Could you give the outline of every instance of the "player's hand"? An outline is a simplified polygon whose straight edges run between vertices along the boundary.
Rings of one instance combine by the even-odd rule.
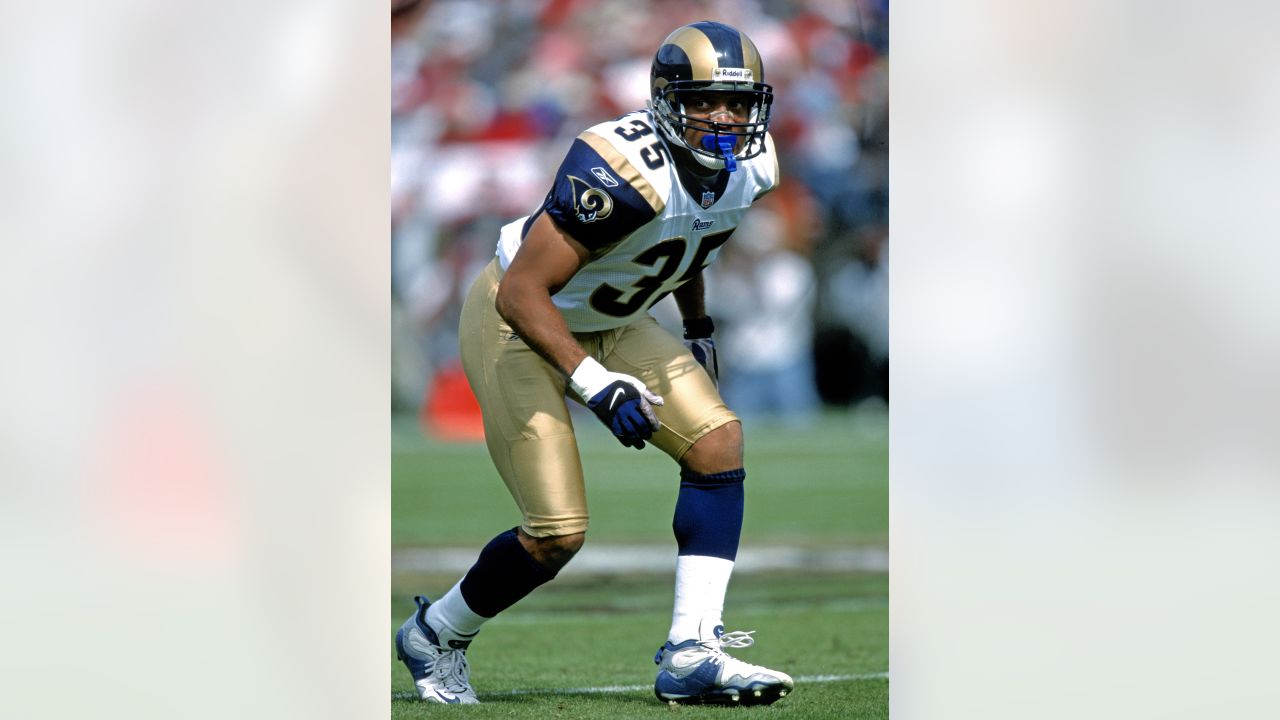
[[[569,386],[625,446],[641,449],[645,446],[644,440],[649,439],[661,426],[651,406],[664,404],[663,398],[649,391],[644,384],[632,376],[610,372],[592,358],[585,358],[569,379]]]
[[[694,357],[704,368],[712,380],[718,387],[718,361],[716,347],[712,334],[714,330],[714,325],[710,317],[688,319],[684,320],[684,344]]]

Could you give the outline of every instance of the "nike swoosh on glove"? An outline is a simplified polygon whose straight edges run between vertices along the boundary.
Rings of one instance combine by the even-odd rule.
[[[649,439],[660,425],[649,403],[632,385],[621,379],[612,383],[601,391],[588,402],[588,406],[624,445],[641,449],[645,446],[644,440]]]
[[[718,359],[715,342],[712,336],[714,325],[710,317],[688,319],[684,320],[684,344],[698,363],[704,367],[714,384],[718,386]]]
[[[569,378],[569,386],[625,446],[641,449],[645,447],[644,441],[650,438],[661,426],[651,405],[662,405],[664,401],[661,397],[649,391],[645,385],[632,376],[610,372],[592,358],[586,358]]]

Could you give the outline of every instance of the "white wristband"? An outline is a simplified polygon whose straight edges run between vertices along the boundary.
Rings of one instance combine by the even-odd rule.
[[[580,364],[568,379],[569,388],[586,403],[614,380],[611,373],[596,360],[588,356]]]

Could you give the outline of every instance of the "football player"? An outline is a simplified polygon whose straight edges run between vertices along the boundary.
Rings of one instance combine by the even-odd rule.
[[[673,619],[667,641],[658,649],[655,693],[662,701],[681,703],[769,704],[794,689],[790,675],[735,659],[724,651],[753,644],[748,632],[725,632],[721,613],[739,542],[744,503],[743,443],[740,422],[717,393],[713,321],[705,314],[702,276],[754,200],[777,186],[780,167],[767,129],[773,96],[756,46],[741,32],[718,22],[700,22],[678,28],[665,39],[653,60],[649,108],[589,128],[574,140],[540,209],[502,228],[495,257],[472,287],[460,317],[460,346],[465,372],[482,408],[488,452],[524,517],[519,526],[493,537],[465,576],[433,604],[423,596],[396,636],[398,655],[411,672],[422,700],[444,703],[477,703],[464,654],[483,624],[556,575],[583,545],[588,519],[584,478],[565,396],[585,404],[624,445],[640,449],[651,443],[679,463],[680,484],[673,525],[678,546]],[[647,310],[670,292],[674,295],[684,322],[684,344],[659,326]]]

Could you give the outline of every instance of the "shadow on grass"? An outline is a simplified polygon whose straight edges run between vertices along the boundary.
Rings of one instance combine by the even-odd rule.
[[[650,705],[656,707],[662,704],[654,696],[651,691],[643,691],[608,693],[577,691],[569,689],[561,690],[520,691],[515,693],[484,694],[479,697],[483,703],[493,705],[525,705],[542,704],[552,700],[575,699],[584,699],[590,697],[607,697],[609,702],[630,705]]]
[[[573,688],[551,689],[517,689],[505,692],[495,692],[479,693],[478,698],[484,703],[521,703],[536,700],[571,697],[577,698],[594,697],[607,697],[611,700],[642,700],[657,702],[651,690],[585,689]],[[414,703],[421,702],[413,691],[394,691],[391,695],[393,702]]]

